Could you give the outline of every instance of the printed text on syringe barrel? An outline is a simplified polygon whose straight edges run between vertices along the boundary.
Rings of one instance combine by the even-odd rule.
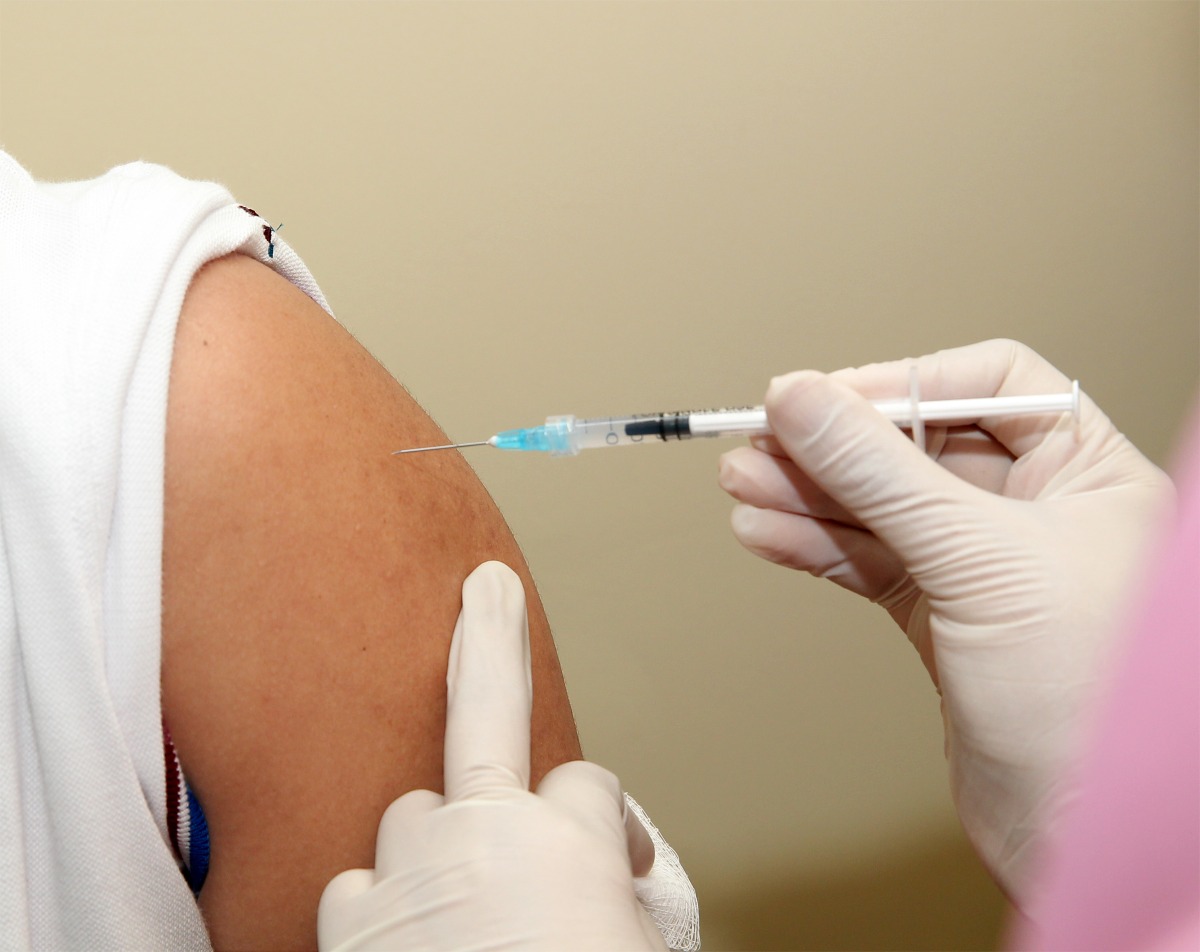
[[[688,439],[693,437],[690,427],[690,418],[693,414],[706,413],[719,413],[754,409],[750,407],[737,407],[705,410],[694,410],[642,415],[632,414],[633,422],[625,424],[625,434],[630,437],[656,436],[663,441]],[[719,433],[710,433],[705,436],[717,436]]]

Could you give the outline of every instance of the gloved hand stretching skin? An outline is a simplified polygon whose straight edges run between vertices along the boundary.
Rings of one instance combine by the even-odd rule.
[[[988,419],[973,427],[929,430],[930,459],[866,400],[907,395],[911,360],[822,374],[804,371],[773,379],[764,402],[773,435],[722,457],[719,483],[739,501],[731,521],[741,543],[765,559],[821,576],[882,605],[914,644],[941,695],[952,794],[967,834],[1002,886],[1019,903],[1032,853],[1068,796],[1061,777],[1078,739],[1080,722],[1103,674],[1109,647],[1148,535],[1174,497],[1170,481],[1124,438],[1090,400],[1083,396],[1078,424],[1069,414]],[[1066,391],[1071,382],[1028,348],[1010,341],[991,341],[916,359],[922,400]]]
[[[396,800],[385,813],[378,832],[375,870],[350,870],[335,877],[325,889],[319,908],[319,946],[324,950],[409,949],[475,950],[666,949],[661,936],[635,896],[632,876],[649,871],[655,854],[646,830],[626,808],[617,777],[594,764],[578,761],[560,765],[545,776],[534,793],[528,790],[532,691],[524,594],[519,577],[500,562],[488,562],[476,569],[463,584],[463,605],[450,648],[444,766],[445,796],[426,790],[413,791]]]

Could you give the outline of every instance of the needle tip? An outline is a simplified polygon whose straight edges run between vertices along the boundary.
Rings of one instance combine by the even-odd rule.
[[[488,445],[490,441],[479,441],[473,442],[402,449],[403,450],[393,451],[392,455],[399,455],[431,451],[453,449],[458,449],[475,446]]]

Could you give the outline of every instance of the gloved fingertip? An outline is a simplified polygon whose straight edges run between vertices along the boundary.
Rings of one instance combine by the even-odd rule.
[[[373,887],[375,883],[375,876],[372,869],[351,869],[340,873],[331,880],[323,891],[318,904],[318,949],[323,951],[337,947],[353,933],[357,924],[354,912],[355,900]]]
[[[829,400],[827,375],[816,371],[804,370],[773,378],[770,383],[764,401],[767,417],[774,435],[784,444],[788,439],[803,438],[826,420],[825,408]]]
[[[493,560],[482,563],[466,577],[462,589],[463,613],[470,618],[493,616],[511,621],[518,617],[523,617],[526,606],[524,587],[520,578],[514,570],[503,562]]]
[[[319,913],[323,914],[332,906],[350,899],[365,892],[375,884],[374,870],[357,868],[343,871],[330,880],[323,891],[319,903]]]
[[[755,542],[762,531],[763,510],[746,504],[739,504],[734,506],[730,518],[731,527],[734,534],[743,545]]]
[[[740,472],[735,458],[730,451],[720,456],[718,462],[718,474],[717,479],[719,487],[730,493],[739,480]]]
[[[507,587],[520,584],[520,579],[512,569],[504,563],[496,560],[490,560],[482,563],[473,570],[464,581],[463,586],[464,600],[469,595],[473,597],[495,597]]]
[[[809,386],[818,381],[824,379],[827,375],[815,370],[800,370],[773,377],[768,384],[766,403],[777,403],[787,395],[794,395],[796,390]]]

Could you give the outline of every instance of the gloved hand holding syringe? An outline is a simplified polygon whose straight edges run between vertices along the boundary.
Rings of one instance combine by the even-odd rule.
[[[683,440],[698,437],[740,437],[770,433],[765,408],[760,407],[674,412],[582,419],[568,415],[547,417],[545,425],[501,431],[487,440],[399,450],[392,455],[486,445],[508,450],[546,452],[553,456],[575,456],[585,449],[639,444],[650,438],[662,441]],[[913,429],[917,444],[923,448],[923,424],[930,422],[970,423],[988,417],[1070,412],[1077,417],[1079,406],[1079,383],[1075,380],[1069,393],[1005,396],[982,398],[920,401],[914,385],[910,397],[872,402],[877,411],[899,426]]]

